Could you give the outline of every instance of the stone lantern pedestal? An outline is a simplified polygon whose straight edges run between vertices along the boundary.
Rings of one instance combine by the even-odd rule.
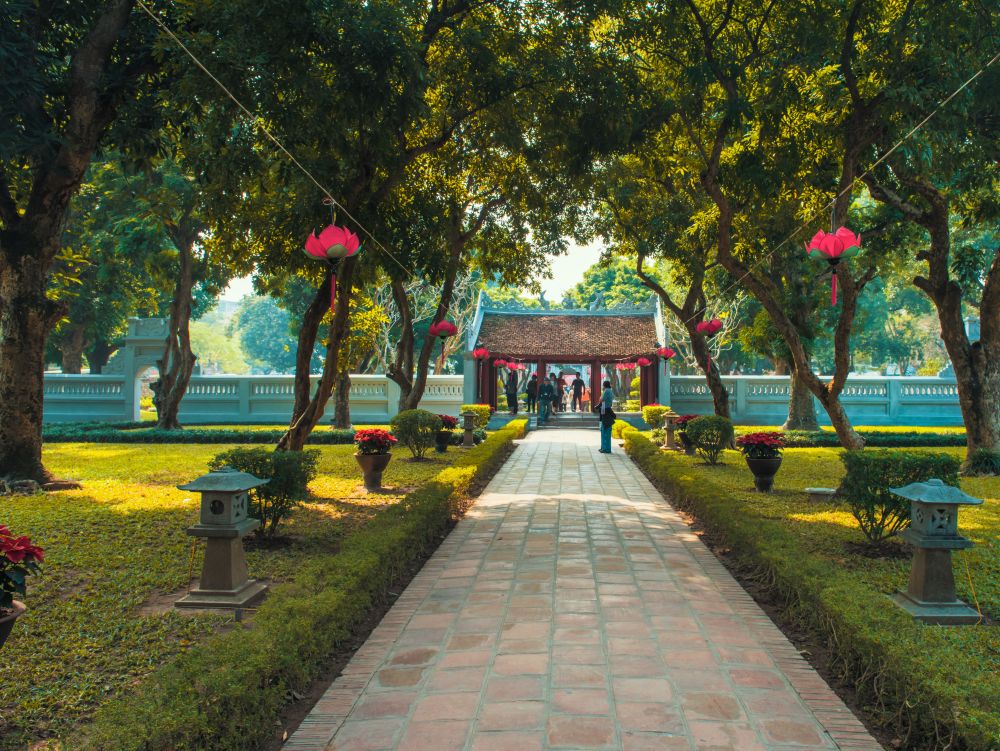
[[[267,590],[267,584],[249,579],[242,538],[260,525],[259,520],[247,517],[248,491],[269,481],[224,467],[178,488],[198,492],[202,494],[200,522],[187,529],[188,535],[206,538],[205,557],[198,587],[176,602],[174,606],[182,608],[241,608],[250,606],[262,598]]]
[[[958,488],[946,485],[939,478],[890,490],[894,493],[911,501],[911,525],[901,536],[915,548],[908,588],[890,597],[916,619],[926,623],[942,625],[977,624],[981,619],[979,613],[957,598],[951,557],[952,551],[973,547],[972,541],[960,535],[957,528],[958,506],[963,505],[980,505],[983,501],[967,495]]]
[[[473,412],[462,412],[463,422],[463,429],[464,429],[462,446],[468,448],[472,447],[475,445],[473,433],[475,426],[475,422],[476,414]]]

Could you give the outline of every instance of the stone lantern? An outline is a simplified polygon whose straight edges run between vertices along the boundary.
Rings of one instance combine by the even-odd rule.
[[[248,491],[269,482],[227,467],[212,472],[177,488],[201,493],[200,521],[186,530],[189,535],[206,538],[206,551],[199,585],[176,603],[176,607],[203,608],[244,608],[260,599],[268,589],[266,584],[249,579],[242,538],[260,525],[259,520],[248,517]]]
[[[462,412],[464,433],[463,436],[463,447],[471,447],[475,446],[473,433],[475,426],[476,413],[470,411]]]
[[[927,623],[943,625],[976,624],[981,619],[979,614],[956,596],[951,557],[952,551],[973,547],[972,541],[960,535],[957,528],[958,507],[962,505],[980,505],[984,501],[969,496],[955,486],[946,485],[941,479],[933,479],[897,488],[890,488],[891,492],[911,501],[911,525],[901,536],[915,548],[908,588],[893,595],[892,599],[916,619]]]

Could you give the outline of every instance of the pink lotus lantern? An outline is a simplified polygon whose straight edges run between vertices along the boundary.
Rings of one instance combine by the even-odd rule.
[[[312,258],[325,261],[332,264],[332,260],[353,256],[360,250],[360,241],[357,235],[346,228],[330,224],[317,237],[313,231],[307,239],[304,246],[304,252]],[[337,286],[337,277],[334,271],[331,279],[330,302],[330,311],[334,312]]]
[[[645,357],[639,357],[636,361],[636,365],[641,368],[642,367],[647,367],[651,365],[652,361]]]
[[[458,332],[457,326],[446,319],[433,324],[429,327],[428,332],[431,336],[445,338],[453,336]]]
[[[812,239],[806,246],[807,255],[813,259],[826,260],[829,266],[832,278],[831,287],[831,304],[835,306],[837,302],[837,277],[836,268],[842,259],[856,256],[860,251],[860,237],[845,227],[840,227],[833,234],[828,234],[821,230],[817,232]]]
[[[696,331],[708,338],[715,336],[723,327],[722,320],[715,318],[708,321],[699,322],[696,326]],[[706,372],[711,368],[711,353],[706,358]]]
[[[699,322],[696,326],[696,331],[708,337],[711,337],[718,333],[722,328],[723,324],[721,320],[717,318],[707,321]]]
[[[669,347],[663,346],[656,349],[656,354],[664,360],[664,376],[667,375],[669,366],[667,362],[669,360],[676,356],[676,351]]]
[[[494,360],[494,366],[498,368],[504,368],[509,367],[510,363],[505,360],[501,359]]]
[[[480,347],[473,350],[472,353],[473,358],[480,360],[489,359],[490,353],[488,349],[484,347]]]

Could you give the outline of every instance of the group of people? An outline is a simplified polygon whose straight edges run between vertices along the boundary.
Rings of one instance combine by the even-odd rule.
[[[538,374],[533,374],[526,386],[526,408],[529,413],[537,412],[544,421],[551,413],[561,411],[586,411],[591,396],[585,382],[578,375],[568,384],[559,376],[553,373],[546,377],[539,378]],[[510,413],[517,414],[518,408],[518,379],[516,373],[511,373],[505,385],[505,392]]]
[[[545,422],[554,411],[566,411],[568,401],[571,411],[584,411],[590,400],[586,384],[577,373],[572,382],[567,385],[563,378],[553,373],[546,377],[539,378],[538,374],[532,374],[526,387],[526,408],[529,413],[538,412],[540,421]],[[599,451],[603,453],[611,453],[611,445],[612,429],[616,416],[612,408],[614,397],[610,381],[605,380],[602,385],[603,389],[600,400],[594,405],[594,411],[599,413],[601,432],[601,443]],[[519,387],[517,372],[512,372],[505,383],[504,388],[510,412],[513,416],[518,413]]]

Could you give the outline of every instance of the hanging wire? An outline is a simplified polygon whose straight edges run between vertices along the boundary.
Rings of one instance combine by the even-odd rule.
[[[856,183],[861,181],[890,156],[939,112],[945,106],[1000,58],[999,51],[973,75],[948,96],[939,102],[937,106],[878,159],[864,172],[853,179],[851,184],[835,195],[831,200],[793,231],[788,236],[756,262],[750,264],[744,273],[721,291],[717,296],[722,297],[727,292],[740,284],[757,268],[772,257],[777,251],[792,240],[828,209],[831,209],[831,232],[834,219],[833,213],[836,203],[839,199],[853,190]],[[697,318],[701,312],[685,320],[685,324]]]
[[[370,238],[373,243],[387,255],[407,274],[412,277],[414,273],[408,268],[390,251],[334,197],[330,191],[298,160],[268,128],[261,117],[255,114],[242,103],[201,61],[183,42],[148,6],[143,0],[136,0],[137,5],[188,55],[198,68],[202,70],[252,121],[267,137],[325,196],[323,203],[341,211]]]

